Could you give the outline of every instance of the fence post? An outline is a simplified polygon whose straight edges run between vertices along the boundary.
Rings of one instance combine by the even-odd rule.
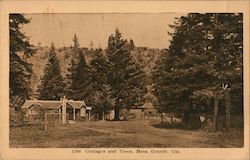
[[[163,113],[161,113],[161,123],[163,123]]]
[[[48,128],[47,121],[47,113],[45,113],[45,130],[49,129]]]
[[[64,95],[62,102],[62,123],[65,124],[66,124],[66,118],[67,120],[66,113],[66,101],[67,101],[65,96]]]
[[[75,108],[73,108],[73,120],[76,121]]]

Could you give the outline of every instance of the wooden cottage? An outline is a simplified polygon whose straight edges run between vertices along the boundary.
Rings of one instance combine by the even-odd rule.
[[[44,117],[45,113],[49,114],[58,113],[58,115],[61,115],[61,119],[63,124],[64,124],[68,123],[65,121],[70,120],[72,121],[89,120],[90,118],[92,108],[87,106],[84,101],[80,101],[68,100],[64,98],[65,99],[59,100],[61,101],[45,100],[26,100],[22,107],[22,109],[25,113],[25,118],[29,118],[27,119],[32,120],[38,119],[42,117]]]
[[[147,119],[151,117],[155,117],[158,112],[157,111],[151,102],[147,102],[141,106],[134,106],[129,109],[121,109],[120,112],[120,118],[122,119],[131,120],[135,119],[139,120],[143,119]],[[112,110],[106,115],[106,119],[109,120],[113,120],[115,115],[114,110]]]
[[[137,119],[143,119],[148,118],[155,115],[156,113],[157,112],[152,103],[148,102],[147,102],[141,106],[133,107],[130,109],[129,113],[134,115],[134,118]]]

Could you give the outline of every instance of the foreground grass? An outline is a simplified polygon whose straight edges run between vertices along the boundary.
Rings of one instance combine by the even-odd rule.
[[[208,133],[200,130],[196,131],[191,131],[179,129],[169,129],[152,127],[159,122],[155,121],[101,121],[97,122],[84,122],[59,128],[54,128],[46,130],[38,126],[29,126],[15,127],[10,129],[10,147],[14,148],[87,148],[111,147],[112,148],[119,147],[117,148],[142,147],[160,147],[165,148],[170,147],[193,148],[204,148],[217,147],[230,148],[243,147],[243,134],[242,130],[234,130],[230,133],[219,132],[213,133]]]

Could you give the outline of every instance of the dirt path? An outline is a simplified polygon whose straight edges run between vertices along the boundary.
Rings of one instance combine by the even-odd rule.
[[[90,130],[103,133],[110,134],[110,136],[117,136],[120,138],[129,139],[127,138],[133,139],[131,138],[136,139],[137,143],[146,144],[154,144],[159,146],[163,146],[169,143],[169,146],[183,146],[183,139],[191,143],[191,142],[194,143],[196,141],[200,141],[205,137],[201,137],[200,138],[199,133],[194,134],[193,132],[188,133],[188,131],[183,132],[182,130],[174,129],[162,129],[153,127],[151,123],[148,121],[140,121],[138,122],[120,122],[121,124],[124,123],[123,125],[125,126],[129,123],[135,123],[129,125],[135,125],[135,127],[133,128],[121,127],[116,128],[112,123],[108,122],[98,122],[94,124],[93,125],[93,126],[89,125],[85,126],[84,124],[77,124],[73,126],[78,126],[82,129]],[[96,126],[100,127],[104,124],[103,128],[95,128]],[[187,144],[189,143],[185,143],[184,146]]]
[[[143,121],[131,121],[109,122],[93,122],[76,124],[83,129],[109,134],[112,137],[118,137],[121,139],[132,139],[136,142],[131,143],[136,143],[148,146],[153,145],[151,146],[166,147],[191,147],[198,146],[206,148],[210,146],[216,146],[217,142],[222,148],[225,144],[220,144],[220,142],[211,141],[211,137],[218,140],[218,134],[213,135],[199,130],[197,131],[191,131],[180,129],[175,129],[157,128],[152,125],[160,122],[154,122],[147,120]],[[227,145],[231,147],[235,146],[233,142],[233,144],[228,143]],[[222,136],[220,141],[225,141]]]
[[[111,134],[117,136],[126,136],[131,137],[132,135],[128,133],[123,133],[115,132],[111,130],[101,129],[89,127],[80,127],[83,129],[94,131],[104,133]]]
[[[76,124],[66,126],[62,128],[52,128],[48,131],[45,131],[36,126],[17,127],[10,129],[10,147],[24,147],[29,148],[50,147],[54,148],[58,147],[63,148],[101,148],[105,147],[120,148],[128,148],[132,147],[134,148],[147,147],[149,148],[154,147],[167,148],[172,147],[189,148],[193,148],[226,147],[224,148],[233,147],[239,147],[243,146],[243,140],[242,131],[231,132],[232,135],[226,135],[226,133],[210,133],[199,131],[190,131],[182,129],[175,129],[157,128],[153,125],[158,123],[157,121],[148,121],[125,121],[83,122]]]

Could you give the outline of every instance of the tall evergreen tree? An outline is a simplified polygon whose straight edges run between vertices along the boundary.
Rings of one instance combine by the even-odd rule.
[[[99,89],[94,91],[92,96],[91,99],[92,102],[91,105],[93,108],[94,112],[98,113],[100,118],[103,120],[105,119],[105,114],[109,113],[111,109],[112,110],[113,109],[115,102],[114,98],[112,98],[112,91],[110,85],[106,84],[103,84]]]
[[[242,104],[242,92],[241,87],[243,83],[242,78],[243,60],[242,41],[243,43],[242,34],[242,14],[214,14],[189,14],[180,18],[170,27],[174,29],[174,33],[171,33],[172,37],[171,44],[168,50],[159,61],[154,73],[154,78],[155,84],[154,86],[155,94],[159,100],[160,109],[165,112],[177,111],[182,112],[188,112],[192,113],[197,112],[212,112],[214,91],[223,84],[227,84],[234,90],[238,90],[238,103]],[[242,105],[238,106],[242,109]]]
[[[52,100],[59,100],[65,94],[64,92],[65,84],[63,76],[61,74],[60,65],[56,55],[56,52],[54,44],[52,42],[51,47],[49,53],[49,59],[46,67],[44,71],[44,76],[42,77],[41,84],[38,89],[39,95],[39,99]]]
[[[76,100],[85,100],[88,104],[91,95],[92,87],[91,79],[90,68],[87,64],[85,58],[85,57],[81,51],[80,52],[78,56],[78,62],[76,62],[75,66],[72,66],[71,75],[71,79],[70,92],[68,95],[69,98]]]
[[[142,69],[139,65],[135,63],[130,54],[130,45],[128,41],[123,39],[121,34],[117,28],[115,34],[110,36],[108,43],[107,53],[111,66],[108,82],[112,89],[112,93],[115,100],[115,120],[119,120],[119,113],[121,108],[127,108],[131,107],[135,105],[140,105],[142,101],[142,97],[143,97],[146,91],[146,86],[144,78],[144,73]]]
[[[28,39],[21,30],[21,26],[30,22],[24,15],[20,14],[10,14],[9,16],[9,20],[10,42],[10,74],[9,89],[10,97],[17,96],[23,97],[21,98],[24,99],[28,99],[31,93],[29,86],[30,82],[30,78],[32,71],[31,64],[30,64],[25,60],[34,53],[34,50]]]
[[[90,62],[92,81],[94,89],[95,90],[101,90],[102,86],[107,84],[109,72],[110,66],[110,62],[109,64],[108,58],[101,49],[96,49],[94,52],[93,58],[91,62]]]
[[[75,72],[76,64],[77,64],[75,59],[73,58],[72,58],[68,68],[67,69],[66,79],[65,84],[66,82],[65,92],[67,97],[69,97],[70,93],[71,95],[72,93],[73,92],[71,88],[72,84],[72,73]]]
[[[93,86],[93,93],[92,98],[89,105],[93,106],[93,110],[101,116],[104,121],[104,115],[109,112],[113,108],[114,104],[114,98],[112,98],[112,93],[110,85],[106,84],[108,83],[108,78],[110,67],[110,62],[109,64],[108,58],[101,49],[97,49],[94,51],[94,55],[92,60],[90,64],[91,68],[91,79]]]
[[[213,70],[214,68],[213,76],[216,77],[216,83],[220,90],[222,85],[224,86],[227,85],[230,89],[230,94],[232,98],[231,101],[233,109],[232,111],[236,114],[243,114],[243,13],[232,14],[228,13],[229,14],[216,14],[210,15],[210,19],[213,19],[214,21],[213,25],[214,29],[212,33],[211,47],[210,48],[214,59],[213,64]]]
[[[72,97],[73,92],[72,87],[72,75],[75,75],[78,60],[74,57],[80,56],[78,55],[82,52],[79,45],[78,39],[75,33],[74,36],[72,40],[73,40],[73,48],[70,50],[71,52],[74,56],[72,57],[70,65],[68,69],[67,68],[68,73],[66,75],[66,86],[65,91],[68,97]]]

